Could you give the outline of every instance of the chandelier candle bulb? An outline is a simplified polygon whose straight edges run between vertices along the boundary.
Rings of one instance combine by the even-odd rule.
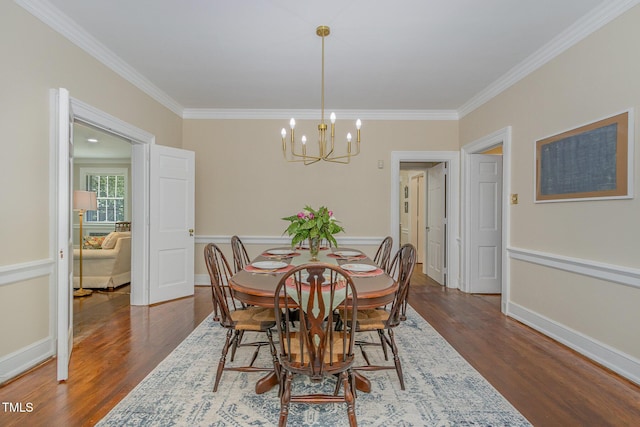
[[[285,157],[286,160],[286,131],[283,127],[281,131],[282,141],[282,146],[283,154]]]

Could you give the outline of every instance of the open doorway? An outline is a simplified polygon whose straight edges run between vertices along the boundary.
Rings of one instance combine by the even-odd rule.
[[[72,213],[74,254],[74,289],[80,286],[80,271],[82,271],[82,286],[85,291],[91,291],[90,295],[73,298],[74,342],[80,342],[83,337],[92,335],[93,330],[103,324],[117,310],[130,305],[131,281],[131,221],[133,209],[131,191],[131,141],[127,139],[79,120],[73,122],[73,190],[90,191],[96,192],[98,210],[85,212],[81,237],[77,212]],[[83,252],[83,270],[78,269],[80,245]]]
[[[417,268],[438,283],[444,285],[446,281],[447,257],[447,247],[446,236],[447,232],[446,203],[446,162],[401,162],[400,170],[401,199],[399,208],[400,212],[400,245],[407,243],[413,244],[417,250]]]
[[[391,173],[391,235],[394,240],[394,251],[403,243],[413,243],[418,250],[418,261],[423,264],[419,267],[425,274],[437,277],[436,281],[444,286],[455,288],[459,287],[459,253],[456,238],[458,232],[459,152],[442,151],[438,152],[415,152],[392,152]]]

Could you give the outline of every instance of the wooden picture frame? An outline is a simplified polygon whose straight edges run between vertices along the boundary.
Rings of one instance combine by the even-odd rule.
[[[628,111],[536,141],[535,143],[535,202],[575,201],[583,200],[632,198],[633,143],[633,116]]]

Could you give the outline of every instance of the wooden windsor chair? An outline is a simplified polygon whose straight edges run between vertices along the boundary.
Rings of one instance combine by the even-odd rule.
[[[275,316],[272,308],[259,307],[253,306],[248,307],[234,298],[232,290],[228,285],[228,280],[231,275],[231,270],[225,256],[217,245],[211,243],[206,245],[204,255],[211,282],[213,303],[219,310],[219,323],[227,332],[217,369],[213,391],[216,392],[221,378],[222,372],[226,370],[230,371],[253,372],[257,371],[268,372],[273,371],[273,366],[261,368],[253,366],[261,347],[269,345],[274,363],[276,363],[276,350],[273,342],[271,328],[275,327]],[[226,366],[226,359],[230,346],[232,350],[230,361],[233,362],[238,347],[256,347],[248,366]],[[267,341],[241,342],[246,331],[266,333]]]
[[[353,367],[357,370],[368,371],[391,369],[396,369],[402,391],[405,387],[399,352],[395,339],[394,328],[401,324],[402,318],[402,310],[407,298],[411,275],[416,263],[416,248],[410,244],[405,244],[398,250],[390,264],[389,274],[395,278],[398,284],[394,299],[390,305],[373,309],[358,310],[356,320],[356,333],[371,332],[376,332],[381,342],[374,342],[366,340],[357,340],[356,344],[361,350],[366,365]],[[383,351],[385,360],[388,360],[387,346],[392,350],[394,365],[373,365],[364,347],[373,345],[381,346]]]
[[[352,368],[354,361],[354,332],[355,319],[340,331],[336,331],[334,325],[334,310],[339,312],[346,320],[349,312],[353,317],[357,310],[357,294],[352,280],[346,272],[336,265],[321,263],[312,263],[296,267],[282,277],[277,286],[274,303],[279,342],[280,388],[281,408],[279,420],[279,427],[286,426],[291,403],[319,404],[338,403],[343,402],[347,404],[347,412],[350,426],[357,426],[355,410],[355,380]],[[296,394],[292,388],[293,375],[305,375],[313,382],[320,383],[329,378],[338,378],[333,393]],[[298,308],[301,312],[298,322],[292,322],[289,317]],[[339,395],[340,387],[344,392]]]

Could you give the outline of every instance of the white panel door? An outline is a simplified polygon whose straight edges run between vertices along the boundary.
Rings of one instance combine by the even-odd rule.
[[[425,192],[424,187],[425,176],[423,172],[422,174],[414,175],[410,177],[410,194],[409,203],[410,211],[409,215],[410,231],[409,242],[415,246],[417,251],[417,263],[424,264],[426,226],[425,225],[425,203],[424,196]]]
[[[57,234],[57,329],[57,381],[63,381],[68,379],[69,363],[73,346],[73,265],[72,202],[73,146],[72,131],[73,115],[71,109],[69,93],[66,89],[61,88],[56,91],[56,112],[58,169],[57,180],[57,206],[59,218]]]
[[[153,144],[150,148],[150,214],[149,225],[150,229],[149,300],[151,304],[187,296],[194,294],[194,244],[195,156],[194,152]]]
[[[446,221],[445,204],[445,163],[440,163],[428,169],[427,234],[427,275],[443,286],[445,270],[444,265],[445,243],[445,225]]]
[[[469,292],[474,293],[483,293],[500,294],[502,289],[502,155],[492,155],[472,154],[470,158],[470,235],[470,260]]]

